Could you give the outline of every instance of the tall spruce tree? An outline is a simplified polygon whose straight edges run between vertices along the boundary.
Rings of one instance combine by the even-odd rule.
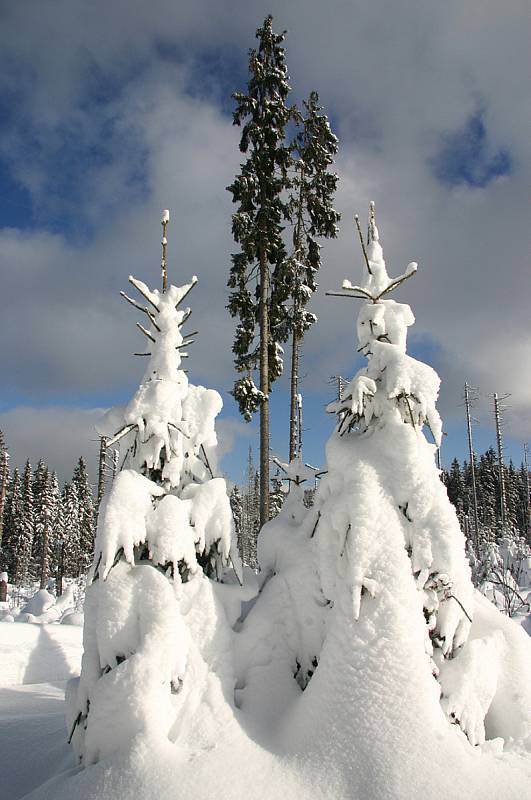
[[[46,586],[53,569],[56,540],[55,522],[57,517],[57,508],[59,504],[59,495],[57,481],[55,473],[50,473],[47,469],[45,483],[40,496],[40,506],[36,524],[36,538],[39,544],[38,551],[39,558],[38,567],[38,577],[41,589]]]
[[[63,517],[63,543],[62,564],[64,575],[71,577],[77,577],[80,571],[81,557],[80,543],[81,527],[81,517],[78,491],[76,483],[73,481],[65,484],[62,495]]]
[[[332,133],[328,119],[320,107],[318,93],[312,90],[307,101],[303,102],[303,113],[295,112],[298,130],[290,149],[293,162],[289,209],[293,233],[293,247],[275,287],[278,297],[273,296],[276,305],[288,300],[288,312],[280,322],[277,338],[285,342],[291,334],[290,424],[289,447],[290,462],[297,456],[297,402],[299,375],[299,351],[302,339],[305,333],[317,319],[306,307],[317,287],[316,275],[321,265],[320,247],[317,238],[336,238],[340,215],[332,206],[338,178],[330,169],[338,149],[338,138]]]
[[[490,541],[495,541],[497,533],[497,519],[499,515],[500,504],[499,499],[499,481],[496,451],[491,447],[480,457],[478,471],[478,494],[480,523],[483,529],[484,538]]]
[[[51,492],[54,499],[54,510],[51,527],[51,544],[52,548],[50,566],[50,573],[55,575],[57,595],[61,595],[63,590],[62,580],[64,575],[64,544],[65,540],[64,515],[64,510],[61,491],[60,490],[57,476],[54,471],[51,476]]]
[[[237,541],[238,551],[243,564],[244,562],[243,521],[243,499],[239,487],[234,485],[230,494],[230,504],[233,517]]]
[[[462,510],[463,506],[464,483],[463,476],[458,460],[454,457],[450,469],[447,474],[445,482],[447,487],[448,496],[450,501],[454,505],[458,512]]]
[[[13,539],[12,544],[13,562],[12,571],[14,584],[20,587],[30,576],[30,570],[34,533],[33,485],[31,464],[27,460],[22,479],[20,505],[20,512],[15,515],[16,507],[12,506],[11,512],[13,516]]]
[[[12,478],[8,486],[6,500],[4,515],[4,529],[1,567],[3,571],[7,571],[12,580],[15,562],[15,522],[20,516],[22,509],[21,477],[18,468],[15,467]]]
[[[73,478],[73,482],[76,484],[79,504],[80,543],[79,547],[80,551],[80,572],[86,572],[91,564],[94,550],[94,501],[91,487],[89,482],[86,464],[81,456],[74,471]]]
[[[2,431],[0,428],[0,564],[2,560],[3,539],[4,529],[4,523],[7,493],[9,481],[9,455]]]
[[[33,492],[34,520],[34,535],[32,549],[32,554],[30,572],[33,580],[40,580],[41,574],[41,568],[44,554],[43,549],[44,538],[47,537],[47,533],[48,529],[43,506],[44,497],[46,493],[46,486],[48,478],[48,468],[44,461],[40,458],[34,471],[32,484]],[[46,542],[45,547],[49,546]]]
[[[228,285],[231,290],[228,307],[232,316],[239,318],[233,348],[236,368],[242,377],[236,381],[233,392],[241,412],[247,420],[260,408],[260,523],[265,524],[269,515],[269,393],[272,382],[282,373],[281,345],[275,335],[285,312],[282,302],[282,293],[275,290],[287,255],[282,235],[283,223],[289,216],[289,209],[284,195],[289,186],[290,149],[285,140],[285,128],[293,113],[286,103],[290,89],[283,46],[284,34],[273,33],[271,14],[256,32],[259,47],[250,51],[247,93],[238,92],[233,95],[237,105],[233,115],[234,124],[243,126],[239,150],[248,156],[234,182],[228,188],[238,208],[232,219],[233,237],[242,249],[233,255]],[[259,389],[251,376],[259,369]]]
[[[282,487],[282,476],[278,467],[275,474],[271,479],[270,506],[270,519],[272,519],[280,513],[283,505],[285,496]]]

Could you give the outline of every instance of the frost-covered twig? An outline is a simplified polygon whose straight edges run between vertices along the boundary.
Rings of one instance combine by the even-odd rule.
[[[175,305],[176,308],[180,305],[185,298],[190,292],[194,287],[198,281],[197,276],[194,275],[188,288],[183,294],[180,298]]]
[[[160,332],[160,328],[157,323],[155,317],[151,311],[145,307],[141,305],[131,298],[124,292],[120,290],[120,295],[129,303],[134,307],[139,310],[146,314],[155,328]]]
[[[139,281],[132,276],[129,276],[129,281],[149,303],[154,307],[157,312],[160,310],[158,306],[150,295],[149,291],[141,281]]]
[[[140,324],[142,323],[137,322],[136,324],[140,331],[148,338],[154,343],[156,343],[156,339],[153,336],[145,327]]]
[[[406,271],[404,274],[393,280],[391,282],[387,287],[374,298],[374,302],[376,302],[382,298],[383,296],[387,294],[407,280],[415,274],[418,268],[417,262],[411,262],[408,266]]]
[[[472,619],[461,602],[456,596],[452,594],[448,594],[447,597],[449,599],[454,599],[459,605],[470,622],[471,623],[472,623]]]

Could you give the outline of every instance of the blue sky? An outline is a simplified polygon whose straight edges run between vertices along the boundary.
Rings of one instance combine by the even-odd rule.
[[[161,209],[171,208],[169,262],[173,280],[183,282],[196,272],[200,281],[191,300],[201,333],[190,361],[192,380],[221,390],[225,403],[220,430],[224,468],[234,480],[243,472],[247,447],[257,442],[256,426],[241,423],[229,392],[234,377],[230,348],[234,325],[224,308],[231,243],[231,201],[225,189],[239,167],[238,132],[231,124],[231,91],[243,88],[255,29],[271,10],[276,29],[288,29],[286,45],[294,101],[316,88],[340,139],[338,207],[343,216],[339,239],[323,245],[323,267],[313,307],[321,318],[304,345],[305,455],[320,464],[332,422],[323,409],[330,397],[329,375],[350,375],[356,367],[354,303],[326,298],[323,292],[361,273],[361,258],[351,222],[354,211],[362,214],[374,198],[390,274],[399,274],[411,259],[420,262],[419,274],[396,298],[411,303],[417,322],[410,335],[412,354],[432,364],[443,378],[440,407],[445,423],[444,460],[467,453],[460,394],[465,380],[481,388],[476,435],[479,452],[494,442],[488,392],[512,393],[506,417],[507,453],[517,460],[531,432],[529,274],[530,231],[528,220],[530,101],[527,52],[530,29],[525,3],[512,0],[502,8],[493,2],[405,3],[395,7],[386,2],[320,3],[198,2],[193,5],[159,0],[150,4],[94,1],[60,0],[51,5],[32,1],[3,7],[0,34],[0,370],[0,422],[16,461],[43,456],[66,477],[80,451],[94,461],[93,421],[99,409],[128,399],[143,369],[131,355],[138,343],[134,315],[117,297],[131,272],[156,285],[159,275]],[[272,397],[272,448],[285,457],[287,434],[287,389],[281,380]]]

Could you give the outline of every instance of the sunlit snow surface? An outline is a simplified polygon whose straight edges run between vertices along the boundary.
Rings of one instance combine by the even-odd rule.
[[[65,679],[79,669],[81,629],[57,625],[41,626],[0,623],[0,659],[17,666],[9,674],[10,686],[0,688],[0,769],[2,776],[2,798],[17,800],[27,794],[41,800],[130,800],[140,797],[150,800],[206,800],[213,797],[228,800],[247,798],[282,800],[381,800],[439,798],[442,791],[449,800],[522,800],[529,795],[529,758],[515,748],[500,756],[497,741],[483,748],[472,748],[456,728],[446,729],[440,719],[432,720],[434,731],[427,741],[419,734],[423,717],[417,718],[416,692],[404,657],[391,661],[396,654],[385,639],[372,657],[363,657],[357,672],[363,703],[370,701],[382,719],[372,739],[365,720],[348,709],[351,669],[336,670],[334,683],[323,692],[323,721],[316,706],[311,728],[304,732],[292,720],[294,703],[305,697],[296,687],[283,715],[277,706],[277,720],[258,725],[223,698],[219,679],[198,675],[195,697],[189,697],[190,723],[178,733],[176,744],[137,740],[129,753],[83,770],[75,769],[72,751],[66,742],[63,693]],[[529,663],[529,643],[514,623],[504,619],[485,599],[477,595],[473,636],[481,637],[496,624],[502,632],[509,675],[497,714],[505,725],[530,702],[529,689],[519,677]],[[403,693],[389,701],[389,692],[395,689],[395,678],[381,684],[371,674],[371,663],[385,656],[390,664],[390,674],[403,678]],[[256,691],[253,700],[266,720],[268,698]],[[285,671],[281,665],[263,665],[264,674],[272,668],[282,682]],[[358,656],[366,630],[352,638]],[[315,674],[308,688],[320,693]],[[212,632],[214,622],[197,617]],[[342,705],[335,699],[345,693]],[[508,699],[513,708],[504,708]]]

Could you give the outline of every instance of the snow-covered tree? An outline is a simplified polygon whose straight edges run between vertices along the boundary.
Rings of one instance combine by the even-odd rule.
[[[464,481],[460,465],[456,457],[454,458],[451,465],[450,469],[444,477],[444,482],[446,486],[449,499],[459,513],[463,509],[464,501]]]
[[[367,449],[370,464],[375,457],[375,465],[381,470],[379,459],[387,461],[389,472],[393,463],[396,473],[390,476],[389,486],[402,532],[402,540],[409,553],[411,573],[423,598],[424,613],[431,643],[447,657],[465,642],[470,624],[472,588],[463,539],[455,512],[440,481],[433,457],[433,445],[428,445],[422,432],[423,425],[429,429],[436,447],[440,445],[442,430],[441,421],[435,406],[440,382],[436,372],[406,354],[407,328],[415,322],[410,307],[387,298],[390,292],[416,272],[417,265],[411,262],[403,276],[393,280],[388,277],[374,212],[371,205],[367,251],[367,279],[362,286],[354,286],[346,279],[341,290],[345,295],[365,299],[356,323],[360,351],[368,360],[368,365],[357,373],[344,390],[340,400],[328,406],[339,418],[336,445],[338,457],[349,442],[356,442],[360,450]],[[352,511],[347,516],[347,530],[343,532],[342,557],[358,555],[361,563],[371,557],[370,552],[357,552],[365,543],[356,536],[361,524]],[[378,590],[367,572],[368,584],[364,584],[364,566],[354,567],[352,589],[355,616],[360,614],[362,592],[374,593]],[[332,479],[333,465],[329,456],[329,473],[323,480],[321,496]],[[382,543],[375,541],[374,556]],[[368,569],[379,569],[376,562]]]
[[[0,567],[3,559],[2,553],[4,545],[3,540],[5,514],[7,493],[9,481],[9,454],[1,428],[0,431]]]
[[[55,557],[56,543],[56,533],[54,523],[57,516],[57,510],[60,500],[56,476],[46,468],[42,476],[43,483],[39,482],[36,488],[34,479],[34,489],[36,493],[35,510],[35,537],[33,551],[33,572],[35,577],[40,583],[40,588],[44,589],[52,572]]]
[[[249,446],[247,462],[246,479],[242,497],[243,501],[242,530],[242,559],[244,564],[255,570],[257,563],[257,538],[260,527],[260,480],[259,473],[256,469],[253,457],[252,447]]]
[[[357,317],[358,349],[368,360],[328,409],[339,417],[336,429],[327,444],[327,465],[309,510],[289,495],[281,514],[261,530],[258,558],[264,576],[260,595],[245,621],[240,645],[242,706],[259,715],[290,714],[281,724],[287,739],[297,736],[309,760],[332,759],[337,751],[348,762],[359,796],[399,796],[398,786],[419,762],[452,764],[467,757],[458,725],[473,745],[485,742],[487,724],[489,737],[525,737],[531,719],[515,696],[529,697],[526,635],[473,590],[464,543],[457,516],[439,476],[435,455],[443,431],[436,406],[440,380],[433,369],[407,355],[407,329],[415,321],[410,307],[390,299],[389,294],[417,271],[413,262],[398,279],[389,278],[372,207],[366,251],[367,278],[359,287],[346,280],[338,294],[365,301]],[[522,672],[517,678],[508,660],[513,642]],[[270,645],[266,654],[255,629]],[[512,680],[519,686],[509,699]],[[260,704],[254,699],[264,686]]]
[[[277,467],[276,473],[271,479],[270,504],[270,519],[276,517],[280,512],[282,508],[284,500],[284,495],[282,481],[282,477],[279,468]]]
[[[81,456],[73,473],[73,482],[76,486],[79,503],[79,518],[80,534],[79,539],[80,561],[79,569],[81,573],[86,572],[92,561],[94,549],[94,521],[95,515],[93,494],[89,481],[85,460]]]
[[[239,151],[248,155],[234,181],[228,188],[238,208],[232,219],[233,237],[242,249],[233,255],[228,285],[231,290],[228,307],[231,315],[239,320],[233,347],[236,369],[242,376],[235,384],[233,393],[241,412],[247,420],[260,408],[260,520],[263,525],[269,517],[269,395],[271,384],[282,372],[282,348],[274,333],[284,316],[283,296],[278,297],[277,282],[285,261],[286,251],[282,235],[283,221],[290,215],[284,194],[289,185],[290,151],[285,139],[285,128],[292,116],[286,102],[290,89],[283,45],[284,35],[273,33],[271,14],[256,32],[259,48],[250,50],[249,65],[249,79],[246,93],[238,92],[233,95],[237,105],[233,117],[235,125],[243,125]],[[252,374],[259,369],[259,389],[255,384]]]
[[[16,524],[22,512],[22,504],[21,477],[18,468],[15,467],[12,478],[8,486],[4,516],[4,527],[2,553],[2,570],[6,570],[11,578],[13,576],[15,561]]]
[[[73,481],[66,483],[62,491],[63,523],[62,566],[63,574],[70,577],[79,577],[82,560],[80,546],[81,528],[81,515],[79,498],[77,484]]]
[[[44,461],[40,458],[33,473],[33,481],[32,485],[33,491],[34,521],[34,535],[32,548],[31,573],[33,580],[39,580],[42,555],[42,538],[44,522],[42,511],[42,501],[45,490],[48,473],[48,468]]]
[[[243,530],[243,499],[239,487],[234,485],[230,494],[230,503],[233,516],[238,550],[242,563],[244,563]]]
[[[156,740],[167,741],[186,702],[187,694],[198,690],[191,677],[209,672],[197,638],[207,621],[213,636],[219,613],[214,581],[231,562],[238,569],[237,549],[231,542],[234,526],[224,479],[212,476],[205,449],[216,444],[214,421],[223,404],[218,392],[191,384],[180,363],[190,342],[182,329],[192,311],[182,303],[198,279],[180,287],[171,285],[162,293],[131,277],[145,305],[125,296],[128,301],[147,316],[148,327],[138,324],[148,342],[147,367],[140,386],[127,406],[110,411],[99,428],[109,447],[119,444],[122,468],[101,506],[95,548],[95,556],[85,603],[85,648],[79,685],[69,693],[73,743],[81,763],[87,765],[129,746],[138,734],[153,736]]]
[[[27,461],[23,473],[20,491],[20,506],[18,506],[18,497],[10,508],[12,529],[11,537],[12,565],[12,581],[18,586],[22,585],[30,576],[30,568],[35,526],[33,496],[33,485],[31,464]]]

